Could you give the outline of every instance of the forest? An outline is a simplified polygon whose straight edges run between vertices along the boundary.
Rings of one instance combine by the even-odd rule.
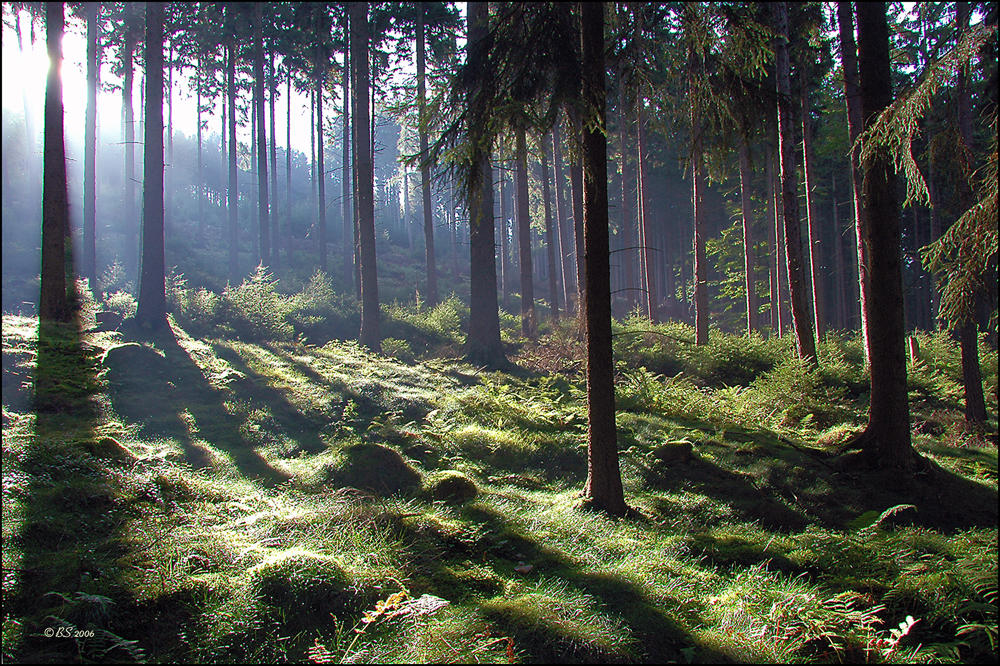
[[[13,663],[998,663],[997,2],[730,2],[2,2],[2,660]]]

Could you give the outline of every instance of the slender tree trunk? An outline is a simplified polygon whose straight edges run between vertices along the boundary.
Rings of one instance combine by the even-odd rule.
[[[286,105],[287,109],[286,134],[286,165],[285,232],[284,236],[286,261],[289,266],[295,266],[294,258],[292,254],[292,230],[291,226],[292,194],[292,170],[291,159],[292,155],[291,138],[291,86],[292,76],[290,67],[286,64]]]
[[[325,147],[323,124],[323,73],[318,68],[315,77],[316,123],[315,127],[316,137],[316,182],[318,189],[317,209],[318,213],[318,225],[317,232],[318,254],[320,270],[327,273],[326,220],[325,182],[325,165],[324,161]]]
[[[813,151],[810,120],[811,114],[808,90],[803,80],[801,94],[801,107],[803,142],[803,170],[805,190],[806,213],[809,241],[810,281],[813,309],[813,323],[817,344],[822,339],[823,327],[823,310],[822,285],[820,276],[821,250],[821,243],[817,217],[814,213],[812,187],[812,175]]]
[[[858,83],[858,67],[850,2],[838,2],[838,23],[841,45],[843,73],[850,146],[855,146],[862,127],[862,114],[860,94]],[[868,330],[868,301],[870,297],[870,285],[868,251],[863,241],[866,234],[865,227],[870,224],[867,212],[861,202],[863,183],[857,152],[853,150],[851,156],[852,183],[854,204],[855,236],[857,243],[859,289],[860,319],[866,364],[870,363],[871,351],[871,342]]]
[[[787,43],[788,35],[787,3],[781,2],[773,4],[776,31],[778,35],[776,52],[778,89],[778,128],[785,235],[785,247],[792,315],[797,350],[800,357],[815,367],[817,362],[815,342],[805,290],[798,202],[797,167],[794,148],[789,56]]]
[[[259,259],[261,264],[268,265],[271,259],[268,199],[267,148],[266,142],[264,88],[263,11],[262,3],[256,2],[254,6],[255,27],[254,34],[254,91],[256,114],[254,121],[256,125],[258,205],[259,239]]]
[[[707,284],[707,263],[705,243],[703,192],[704,192],[704,181],[702,159],[701,127],[696,122],[696,112],[692,104],[691,111],[691,125],[693,146],[692,157],[692,195],[693,221],[694,289],[695,323],[695,345],[707,345],[709,340],[709,314]]]
[[[778,337],[782,337],[781,301],[781,275],[780,268],[781,264],[778,208],[776,204],[774,165],[773,155],[769,146],[766,166],[767,190],[767,205],[769,225],[769,240],[773,255],[773,261],[769,262],[770,323],[773,332]]]
[[[341,182],[341,203],[343,246],[342,250],[343,272],[345,289],[352,284],[354,277],[354,217],[351,196],[352,192],[350,158],[350,74],[350,52],[349,37],[350,33],[349,14],[344,12],[344,28],[345,42],[344,46],[345,60],[342,76],[343,106],[342,123],[342,159]]]
[[[202,68],[203,60],[199,53],[196,74],[195,88],[196,92],[196,124],[197,146],[197,178],[196,195],[198,210],[198,240],[204,241],[204,202],[205,188],[203,174],[202,125],[201,116],[202,112],[201,105]]]
[[[610,252],[608,230],[607,167],[605,124],[605,83],[603,13],[604,3],[581,3],[582,78],[582,97],[596,113],[597,119],[583,134],[583,174],[585,275],[585,310],[587,357],[588,447],[588,474],[583,494],[585,504],[613,515],[623,515],[627,510],[622,487],[617,446],[613,376],[610,280]]]
[[[380,351],[379,308],[375,244],[374,213],[374,180],[369,123],[369,71],[368,54],[369,42],[368,3],[354,3],[349,5],[351,32],[350,36],[353,95],[354,158],[357,169],[359,224],[361,286],[361,322],[359,342],[373,351]]]
[[[553,177],[555,184],[556,219],[558,230],[558,238],[563,290],[563,298],[568,315],[573,313],[573,295],[576,291],[573,286],[574,276],[570,256],[570,247],[567,240],[568,230],[568,206],[564,195],[562,151],[558,123],[553,128],[552,140],[554,160],[553,167]]]
[[[986,410],[982,382],[978,345],[977,325],[974,317],[970,317],[958,330],[958,337],[961,349],[963,385],[965,396],[965,417],[968,422],[980,427],[986,423]],[[973,143],[971,97],[967,72],[964,68],[959,70],[956,88],[957,122],[964,150],[959,151],[965,162],[965,169],[967,173],[973,172],[969,157]],[[970,2],[958,2],[956,8],[956,18],[960,35],[967,32],[971,9]],[[970,209],[975,203],[975,197],[967,180],[962,179],[958,187],[962,212]],[[978,292],[968,296],[975,301],[982,297]]]
[[[85,5],[87,37],[87,104],[85,118],[84,193],[83,220],[83,241],[84,245],[82,275],[89,280],[90,290],[98,296],[96,252],[96,135],[97,95],[99,60],[98,41],[98,24],[101,7],[99,3]]]
[[[238,203],[239,199],[237,157],[236,118],[235,103],[236,99],[235,74],[235,43],[231,40],[228,45],[227,64],[227,69],[229,140],[229,181],[228,204],[229,227],[228,242],[228,270],[230,281],[234,285],[239,283],[238,248]]]
[[[135,44],[131,22],[125,25],[124,45],[122,56],[124,74],[123,81],[123,91],[125,158],[124,172],[125,188],[125,204],[123,208],[125,218],[124,259],[127,275],[138,275],[138,244],[137,240],[139,235],[138,218],[135,208],[136,195],[135,190],[135,122],[132,95],[133,91],[133,55]]]
[[[888,151],[878,150],[864,173],[862,194],[864,210],[873,223],[865,225],[863,241],[867,246],[871,284],[868,305],[871,375],[871,405],[868,425],[857,441],[868,457],[870,463],[885,470],[912,470],[918,465],[918,456],[911,446],[910,433],[902,285],[900,209],[895,193],[896,177]],[[859,72],[862,112],[866,128],[891,103],[892,97],[888,27],[885,2],[857,4],[859,36]]]
[[[167,62],[167,84],[166,88],[167,94],[167,160],[165,165],[169,167],[169,171],[165,171],[166,183],[164,191],[165,200],[164,207],[164,222],[165,226],[173,224],[173,192],[174,188],[173,167],[173,138],[172,107],[172,90],[174,51],[174,42],[171,38],[169,49],[169,58]]]
[[[747,141],[744,137],[739,149],[739,168],[744,254],[744,262],[746,301],[747,332],[749,336],[754,332],[757,308],[754,275],[752,223],[751,215],[752,207],[750,192],[751,184]]]
[[[520,285],[521,303],[521,329],[523,337],[534,338],[537,333],[537,326],[533,290],[533,269],[531,247],[531,222],[529,214],[526,135],[524,127],[520,127],[516,130],[515,145],[515,173],[517,197],[517,208],[516,212],[519,244]]]
[[[22,105],[25,122],[26,155],[28,160],[34,161],[37,142],[36,131],[34,125],[34,118],[29,106],[27,86],[21,86],[22,101]],[[14,10],[19,53],[23,61],[25,57],[21,27],[20,11],[17,9]]]
[[[839,216],[837,197],[836,177],[831,178],[832,200],[832,216],[834,236],[833,248],[835,253],[835,286],[837,313],[837,325],[839,329],[844,330],[848,329],[846,318],[846,306],[847,300],[846,291],[847,275],[843,259],[842,232]]]
[[[467,188],[470,243],[470,321],[466,349],[467,357],[471,362],[492,366],[505,365],[506,358],[500,341],[494,237],[493,196],[492,173],[489,161],[492,138],[485,123],[488,111],[477,107],[469,101],[473,121],[470,125],[472,152],[470,159],[473,168]],[[468,28],[468,60],[470,67],[480,78],[480,83],[485,86],[492,85],[493,75],[487,57],[490,40],[488,2],[474,2],[468,4],[467,14]]]
[[[72,318],[67,298],[66,240],[69,236],[69,217],[65,153],[61,71],[62,67],[62,40],[64,29],[64,11],[62,2],[49,2],[45,4],[46,27],[46,40],[49,64],[45,96],[45,120],[43,158],[42,247],[39,306],[39,316],[42,321],[68,322]]]
[[[433,208],[431,202],[430,169],[428,162],[428,122],[425,98],[425,72],[426,64],[424,30],[425,5],[421,3],[417,7],[418,16],[417,29],[417,63],[419,118],[419,137],[421,160],[421,182],[427,282],[425,301],[430,308],[438,303],[436,268],[433,228]]]
[[[653,244],[648,202],[648,182],[647,184],[645,125],[644,100],[640,97],[637,101],[637,148],[638,152],[637,161],[637,198],[639,210],[639,224],[641,241],[642,269],[645,283],[646,307],[647,316],[653,324],[658,322],[656,284],[652,254]]]
[[[582,156],[576,156],[570,166],[571,198],[572,196],[574,252],[576,272],[578,315],[580,334],[583,334],[585,323],[584,318],[585,314],[586,282],[584,277],[585,267],[583,227],[583,211]],[[582,121],[575,112],[570,112],[570,127],[578,143],[583,133]]]
[[[545,236],[548,270],[549,294],[549,304],[553,320],[558,321],[560,316],[558,281],[559,268],[562,264],[556,262],[556,251],[550,197],[549,174],[549,137],[546,135],[541,138],[542,149],[541,160],[541,172],[540,179],[542,187],[542,195],[545,219]]]
[[[141,327],[154,330],[167,327],[165,287],[164,230],[163,94],[163,34],[164,2],[150,2],[146,8],[146,44],[145,55],[147,90],[145,98],[145,107],[142,253],[138,305],[135,320]]]
[[[627,146],[630,129],[630,118],[625,104],[624,83],[620,81],[618,93],[619,127],[621,166],[622,177],[621,186],[623,246],[621,253],[624,266],[624,282],[623,286],[625,296],[626,310],[631,311],[637,301],[635,290],[636,283],[634,254],[636,242],[635,236],[632,186],[635,181],[628,156]]]
[[[270,219],[269,227],[271,238],[271,250],[270,254],[272,265],[278,266],[280,255],[279,251],[281,238],[280,228],[277,211],[277,184],[276,151],[275,108],[275,96],[276,90],[274,66],[274,55],[272,51],[268,59],[268,84],[269,92],[268,96],[270,116],[269,121],[269,147],[270,167],[269,210],[273,210],[274,214]]]
[[[504,309],[509,311],[511,273],[508,260],[509,254],[508,228],[507,217],[505,178],[503,164],[499,156],[501,151],[498,151],[498,177],[499,187],[500,221],[499,231],[500,237],[500,273],[502,292],[502,304]]]

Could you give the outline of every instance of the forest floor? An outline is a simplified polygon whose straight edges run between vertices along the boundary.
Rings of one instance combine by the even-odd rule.
[[[925,359],[910,370],[914,445],[931,463],[917,477],[883,476],[857,466],[838,446],[863,425],[868,390],[856,341],[832,335],[821,349],[821,371],[810,372],[792,358],[787,342],[714,334],[712,346],[699,350],[684,342],[689,328],[616,323],[619,449],[630,518],[612,519],[576,508],[587,468],[582,350],[568,326],[512,349],[510,372],[485,372],[453,359],[373,356],[352,343],[253,343],[230,337],[191,338],[178,324],[155,338],[58,326],[39,330],[35,318],[3,316],[3,658],[16,661],[343,662],[997,662],[997,527],[996,352],[983,351],[990,420],[985,432],[969,431],[962,420],[956,351],[943,334],[921,338]],[[33,383],[47,390],[33,407]]]

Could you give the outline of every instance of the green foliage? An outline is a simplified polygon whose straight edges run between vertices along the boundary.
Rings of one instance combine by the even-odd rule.
[[[355,337],[360,326],[360,311],[356,302],[351,298],[335,292],[329,276],[317,270],[300,292],[290,298],[288,309],[288,320],[296,332],[314,344],[321,344],[333,339],[349,339]]]
[[[250,277],[238,286],[230,286],[223,292],[221,307],[225,322],[243,340],[289,340],[293,333],[292,326],[286,322],[287,305],[276,289],[276,280],[262,264]]]
[[[128,292],[124,291],[118,291],[106,294],[104,301],[104,305],[106,309],[121,315],[123,319],[130,319],[134,317],[137,309],[137,302],[133,296]]]

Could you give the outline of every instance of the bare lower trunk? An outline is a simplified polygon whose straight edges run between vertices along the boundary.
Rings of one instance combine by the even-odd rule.
[[[271,238],[271,261],[274,266],[279,265],[281,235],[277,217],[277,180],[276,157],[275,104],[276,89],[274,67],[274,55],[272,51],[268,59],[268,96],[270,117],[269,118],[269,147],[270,169],[269,210],[275,213],[269,217],[269,227]]]
[[[803,141],[803,168],[805,191],[806,214],[808,229],[810,272],[810,288],[812,296],[813,312],[813,324],[817,341],[822,340],[822,288],[819,274],[821,261],[820,256],[821,250],[818,223],[813,207],[811,162],[813,162],[809,99],[807,90],[803,82],[801,97],[801,106]]]
[[[228,203],[229,230],[228,237],[228,271],[231,284],[237,284],[239,280],[238,255],[238,202],[239,198],[238,185],[237,151],[235,99],[236,99],[235,76],[235,43],[229,42],[227,50],[227,77],[228,99],[229,145],[229,180]]]
[[[321,73],[317,72],[315,83],[316,115],[316,179],[318,195],[317,204],[318,208],[317,237],[319,266],[321,271],[327,272],[326,206],[325,193],[324,137],[323,122],[323,77]]]
[[[556,262],[557,250],[555,243],[550,197],[549,175],[549,136],[544,136],[541,140],[542,145],[541,166],[541,173],[542,193],[545,221],[546,252],[548,267],[549,295],[549,302],[552,318],[558,322],[560,314],[558,279],[562,262]]]
[[[750,174],[747,144],[745,140],[741,142],[739,153],[739,165],[744,257],[744,265],[745,279],[747,334],[751,335],[754,331],[757,306],[754,280],[753,247],[750,191]]]
[[[533,288],[533,271],[530,232],[531,221],[529,216],[526,137],[523,126],[516,131],[515,146],[515,172],[517,199],[516,209],[520,276],[521,314],[521,325],[522,335],[528,338],[534,338],[537,332]]]
[[[418,13],[417,38],[417,65],[419,112],[420,116],[419,127],[419,136],[421,159],[421,184],[423,215],[423,227],[425,242],[426,286],[425,301],[429,307],[435,306],[438,302],[433,224],[433,209],[431,201],[430,167],[427,161],[428,151],[428,140],[427,117],[425,97],[425,72],[424,5],[420,4],[417,9]]]
[[[344,17],[345,51],[345,64],[342,76],[343,103],[342,128],[341,215],[342,213],[343,255],[343,272],[345,289],[353,282],[354,244],[354,217],[351,197],[352,191],[350,161],[350,84],[350,60],[349,43],[349,14],[345,11]]]
[[[643,275],[644,275],[647,317],[654,323],[658,322],[657,306],[656,283],[653,269],[651,224],[647,198],[647,180],[645,150],[645,116],[643,106],[644,101],[640,97],[637,101],[637,175],[638,179],[637,190],[637,197],[639,212],[639,225]]]
[[[264,82],[263,21],[262,4],[258,1],[254,6],[255,25],[254,38],[255,53],[254,58],[254,91],[256,114],[254,121],[256,125],[256,143],[258,199],[258,210],[260,263],[267,266],[270,262],[270,236],[268,198],[267,151],[265,125]]]
[[[99,66],[98,43],[98,24],[101,7],[98,3],[85,5],[87,40],[87,103],[85,117],[84,193],[83,220],[83,258],[82,275],[89,280],[90,289],[97,295],[96,235],[96,131],[98,72]]]
[[[46,40],[49,59],[49,67],[46,85],[43,161],[42,244],[39,309],[40,320],[63,322],[71,321],[71,314],[67,298],[66,239],[69,235],[69,217],[65,152],[61,70],[62,66],[62,38],[64,30],[63,3],[50,2],[45,5],[46,19]]]
[[[563,299],[566,306],[567,313],[573,313],[573,296],[576,291],[574,287],[574,275],[570,255],[570,244],[567,240],[568,230],[568,207],[565,197],[563,182],[563,172],[562,149],[558,124],[553,129],[552,141],[554,162],[553,163],[553,178],[555,183],[556,222],[557,226],[563,290]]]

